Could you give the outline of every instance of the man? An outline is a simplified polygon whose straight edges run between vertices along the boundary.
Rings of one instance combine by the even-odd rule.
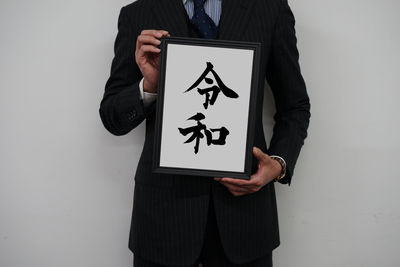
[[[127,134],[146,118],[146,134],[144,146],[135,175],[135,186],[129,246],[134,255],[135,266],[196,266],[199,262],[206,266],[272,266],[272,250],[280,245],[275,188],[275,182],[290,185],[296,162],[307,134],[310,116],[310,103],[298,61],[297,40],[295,34],[295,18],[286,0],[206,0],[155,0],[139,0],[122,8],[118,20],[118,32],[115,42],[115,55],[99,111],[103,124],[108,131],[118,136]],[[160,51],[158,47],[161,36],[175,36],[258,42],[262,43],[258,98],[256,102],[256,116],[252,176],[249,181],[227,177],[220,178],[152,173],[152,160],[158,68]],[[265,77],[272,90],[276,107],[275,122],[272,139],[267,149],[262,122],[264,83]]]

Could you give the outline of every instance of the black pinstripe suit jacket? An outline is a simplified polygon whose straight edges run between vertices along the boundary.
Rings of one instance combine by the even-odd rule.
[[[269,183],[255,193],[235,198],[223,185],[208,177],[151,173],[155,115],[155,102],[144,108],[140,95],[138,85],[142,75],[135,61],[136,38],[143,29],[161,29],[168,30],[172,36],[192,37],[187,15],[182,0],[139,0],[122,8],[118,20],[118,31],[114,48],[115,54],[99,111],[101,119],[106,129],[114,135],[126,135],[146,118],[146,133],[144,146],[135,175],[134,203],[129,242],[129,248],[136,254],[162,264],[191,264],[199,256],[203,240],[210,193],[213,198],[220,235],[227,256],[235,263],[242,263],[259,257],[280,245],[277,209],[274,182]],[[296,161],[307,134],[310,116],[310,103],[299,65],[294,16],[286,0],[223,0],[221,17],[218,27],[218,39],[231,40],[256,41],[262,43],[260,76],[256,113],[254,145],[270,155],[274,154],[282,156],[287,162],[287,175],[280,183],[290,185]],[[266,144],[262,122],[264,83],[265,77],[272,90],[276,107],[275,122],[272,139],[268,148]],[[253,174],[257,169],[257,160],[253,158]]]

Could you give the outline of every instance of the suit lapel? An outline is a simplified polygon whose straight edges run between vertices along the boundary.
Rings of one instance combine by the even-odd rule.
[[[222,11],[219,24],[219,39],[224,40],[241,40],[244,35],[247,25],[252,13],[252,9],[254,5],[255,0],[222,0]]]
[[[161,26],[163,30],[168,30],[172,37],[173,36],[184,37],[188,37],[188,27],[186,19],[187,14],[182,0],[154,0],[153,3],[152,10],[154,17],[158,22]]]
[[[240,40],[244,33],[248,22],[252,13],[252,9],[254,5],[255,0],[222,0],[222,10],[219,22],[219,39],[224,40]],[[171,36],[188,37],[187,14],[182,0],[153,0],[152,10],[154,17],[162,27],[164,29],[170,32]]]

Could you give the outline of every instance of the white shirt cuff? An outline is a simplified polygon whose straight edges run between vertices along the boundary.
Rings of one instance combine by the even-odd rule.
[[[145,92],[143,88],[143,84],[144,78],[142,78],[139,84],[140,93],[140,97],[143,101],[143,103],[145,107],[149,105],[154,101],[155,101],[157,97],[157,93],[153,93]]]
[[[277,157],[281,159],[282,159],[286,166],[286,161],[284,160],[285,159],[280,156],[276,155],[270,155],[272,158],[272,156]]]

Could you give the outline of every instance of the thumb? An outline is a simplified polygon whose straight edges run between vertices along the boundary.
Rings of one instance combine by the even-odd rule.
[[[254,146],[253,149],[253,153],[256,158],[260,161],[265,161],[266,159],[266,155],[262,150],[257,147]]]

